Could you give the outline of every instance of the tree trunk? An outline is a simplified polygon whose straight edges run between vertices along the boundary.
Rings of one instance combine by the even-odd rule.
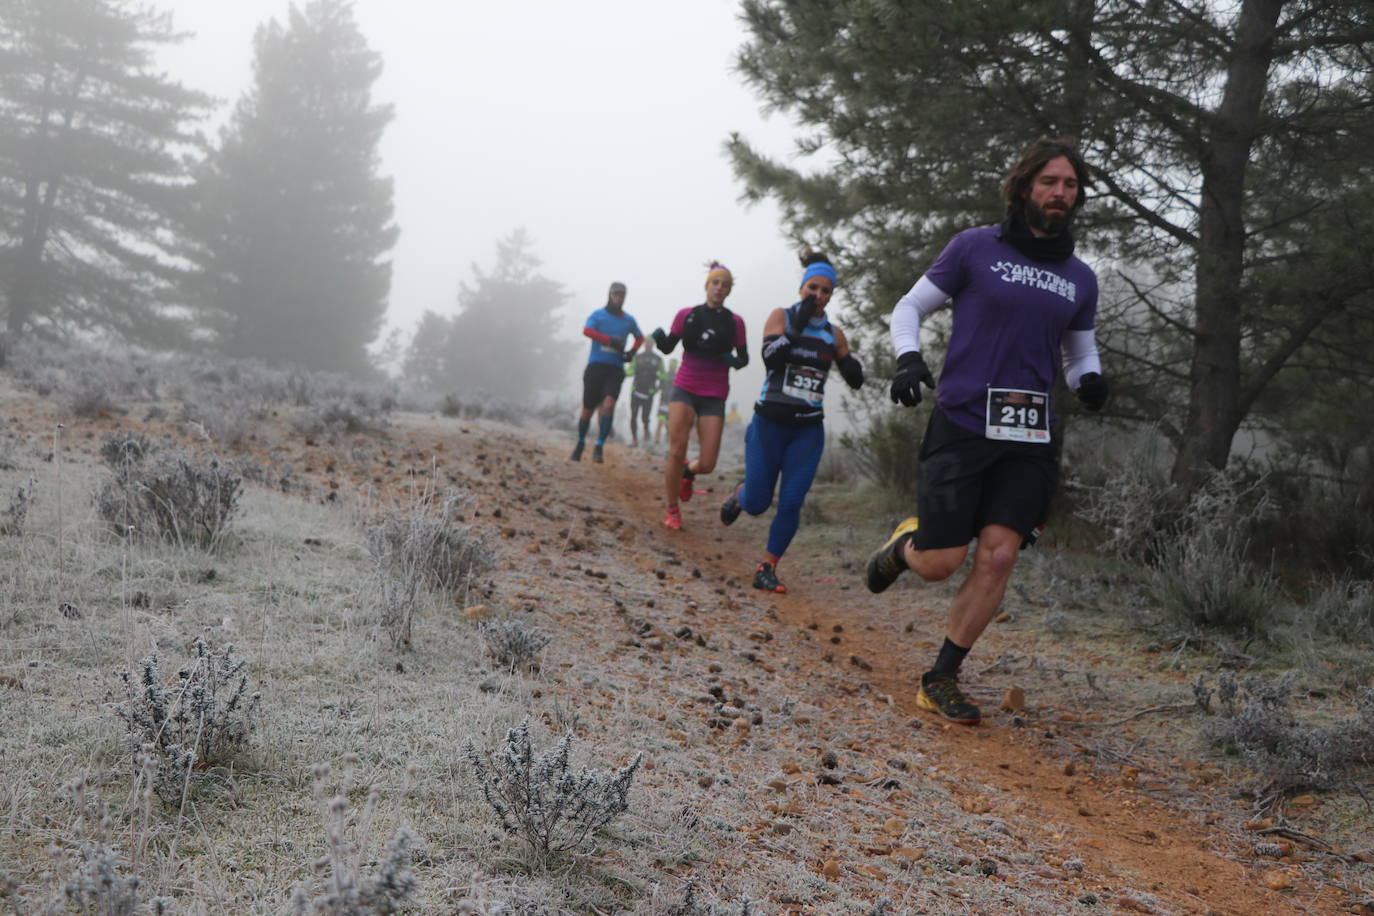
[[[1239,16],[1233,53],[1228,66],[1223,97],[1208,126],[1206,144],[1201,160],[1202,182],[1197,273],[1195,295],[1196,339],[1191,366],[1189,406],[1182,444],[1174,465],[1171,479],[1186,486],[1194,485],[1209,473],[1226,467],[1234,437],[1244,416],[1241,407],[1241,323],[1246,235],[1243,210],[1246,187],[1246,169],[1259,124],[1272,58],[1276,24],[1285,0],[1245,0]]]
[[[55,167],[62,132],[71,132],[75,117],[76,104],[86,80],[84,69],[78,70],[73,79],[71,98],[65,112],[58,113],[59,123],[50,129],[49,120],[60,107],[57,95],[57,65],[51,58],[46,65],[42,95],[42,103],[35,130],[37,154],[29,165],[31,175],[26,184],[20,243],[13,266],[13,273],[7,294],[7,330],[13,337],[22,332],[37,308],[44,268],[43,261],[57,201],[60,179]]]
[[[43,258],[57,196],[57,181],[48,181],[40,197],[38,191],[39,183],[34,181],[26,198],[26,212],[24,220],[24,233],[13,264],[13,274],[8,291],[6,329],[13,337],[20,334],[34,312],[43,272]]]

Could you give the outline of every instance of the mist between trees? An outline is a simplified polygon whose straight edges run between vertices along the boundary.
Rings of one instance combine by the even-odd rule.
[[[740,9],[754,38],[738,54],[738,72],[768,107],[787,112],[804,132],[796,162],[770,161],[737,135],[725,143],[748,200],[776,199],[789,234],[835,255],[860,306],[854,336],[879,383],[889,356],[882,342],[888,310],[955,230],[1001,217],[996,189],[1008,164],[1028,141],[1045,134],[1078,137],[1092,169],[1093,187],[1078,226],[1079,246],[1104,281],[1098,331],[1115,391],[1108,418],[1163,439],[1172,482],[1192,489],[1235,455],[1238,436],[1261,441],[1290,464],[1347,481],[1367,476],[1370,431],[1358,414],[1370,392],[1374,307],[1374,158],[1374,12],[1365,0],[1205,0],[1173,4],[1080,0],[1031,5],[997,1],[898,3],[745,0]],[[559,384],[579,350],[550,331],[567,295],[540,271],[532,240],[517,230],[496,244],[496,264],[461,285],[455,315],[426,314],[409,339],[378,340],[392,281],[389,255],[397,237],[390,179],[380,174],[378,144],[395,113],[371,97],[383,61],[367,44],[345,0],[311,0],[260,26],[253,45],[254,76],[217,139],[200,133],[215,101],[153,68],[153,51],[177,37],[157,11],[108,0],[11,0],[0,6],[0,47],[9,63],[0,79],[0,249],[5,327],[12,336],[109,335],[156,347],[191,347],[364,376],[394,364],[415,383],[471,397],[477,388],[518,399]]]

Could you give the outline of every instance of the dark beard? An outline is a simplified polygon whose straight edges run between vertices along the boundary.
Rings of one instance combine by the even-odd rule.
[[[1025,204],[1025,218],[1028,225],[1032,228],[1053,236],[1060,235],[1068,230],[1072,222],[1074,211],[1070,209],[1066,211],[1049,214],[1027,198]]]
[[[1012,245],[1022,254],[1035,260],[1050,262],[1060,262],[1070,257],[1073,253],[1075,245],[1072,232],[1066,229],[1059,234],[1046,237],[1036,237],[1031,231],[1025,219],[1026,208],[1016,211],[1010,211],[1007,218],[1001,225],[998,238]]]

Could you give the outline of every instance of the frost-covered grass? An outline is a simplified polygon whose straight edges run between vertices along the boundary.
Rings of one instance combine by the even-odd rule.
[[[747,575],[748,556],[672,554],[635,519],[637,494],[548,485],[569,480],[564,439],[519,432],[473,415],[445,418],[397,413],[362,388],[250,366],[146,355],[92,362],[122,412],[77,416],[64,398],[67,362],[21,356],[19,382],[0,375],[0,398],[17,421],[0,436],[0,512],[22,488],[25,514],[0,543],[0,891],[25,901],[48,901],[61,864],[116,869],[125,901],[168,898],[171,913],[369,912],[406,900],[411,913],[639,913],[651,916],[738,916],[796,910],[841,914],[925,912],[1062,913],[1078,905],[1071,889],[1036,876],[1073,858],[1071,825],[1037,825],[963,807],[948,763],[931,751],[938,725],[919,729],[843,653],[826,662],[814,634],[778,617],[788,607],[727,582]],[[1141,637],[1104,629],[1102,607],[1137,594],[1096,569],[1044,553],[1028,556],[990,645],[1012,643],[1005,656],[981,648],[972,665],[984,694],[1031,670],[1044,692],[1084,706],[1123,689],[1125,664],[1098,683],[1062,659]],[[156,655],[162,682],[177,684],[198,643],[233,646],[259,702],[233,753],[207,763],[203,786],[163,805],[114,705],[126,696],[119,674]],[[246,480],[230,528],[207,549],[174,540],[118,537],[92,501],[106,472],[98,454],[103,435],[122,424],[232,457]],[[462,748],[493,749],[528,719],[531,748],[555,748],[569,731],[567,773],[622,767],[643,755],[620,808],[575,843],[531,843],[502,829]],[[407,641],[395,644],[378,602],[377,567],[365,533],[392,514],[408,522],[440,516],[483,555],[481,576],[467,563],[413,563],[441,574],[417,577]],[[839,480],[818,485],[818,512],[788,556],[802,607],[823,576],[849,576],[900,507]],[[955,585],[924,589],[901,583],[871,626],[911,669],[927,656],[911,629],[918,615],[938,616]],[[294,426],[291,417],[362,398],[357,415],[384,418],[355,431]],[[69,786],[79,783],[105,806],[99,846],[79,831]],[[460,512],[415,513],[423,499],[451,488],[466,495]],[[1162,652],[1154,690],[1189,689]],[[1331,599],[1362,620],[1364,592],[1347,587]],[[907,861],[870,850],[901,845],[924,853]],[[242,409],[221,424],[207,411],[237,403]]]

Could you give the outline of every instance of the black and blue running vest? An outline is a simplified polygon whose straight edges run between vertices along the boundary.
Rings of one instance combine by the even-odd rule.
[[[836,344],[832,326],[824,316],[812,318],[798,339],[791,347],[785,364],[781,368],[768,370],[759,400],[755,404],[755,413],[774,421],[790,425],[808,425],[821,422],[824,417],[823,402],[826,381],[835,358]],[[786,310],[789,326],[794,319],[799,305],[795,304]]]

